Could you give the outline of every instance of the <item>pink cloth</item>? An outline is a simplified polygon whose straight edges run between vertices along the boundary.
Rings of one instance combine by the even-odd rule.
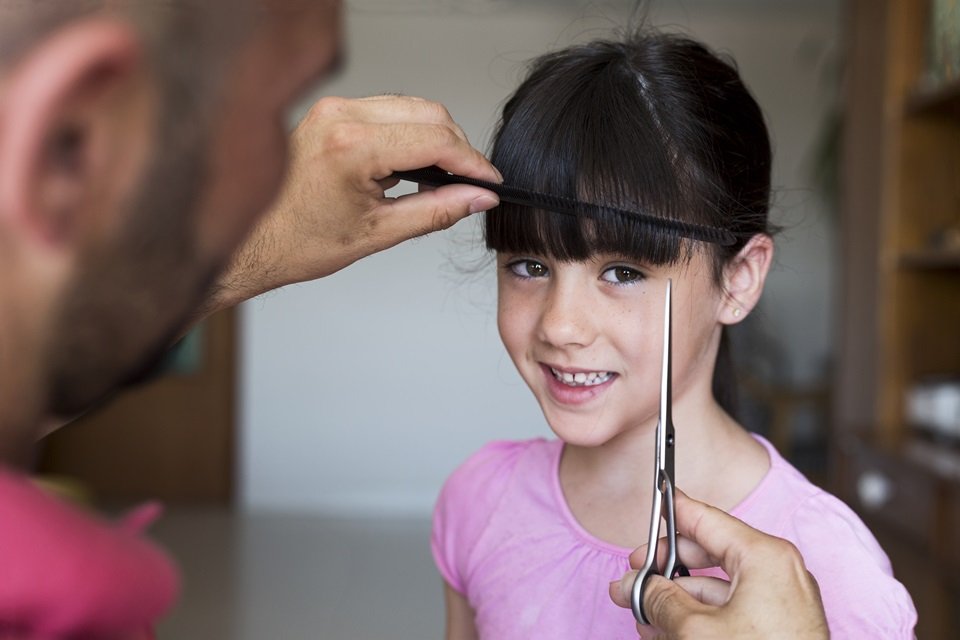
[[[494,640],[553,638],[573,639],[637,639],[632,612],[617,607],[608,599],[608,584],[628,570],[629,549],[611,545],[592,536],[577,523],[563,498],[557,470],[563,443],[556,440],[537,440],[491,443],[469,458],[446,482],[435,509],[432,542],[433,555],[442,576],[453,589],[465,596],[474,610],[479,637]],[[772,468],[759,484],[731,513],[756,528],[792,541],[800,550],[811,573],[818,579],[832,638],[913,638],[917,615],[908,592],[892,575],[889,560],[860,519],[841,501],[811,484],[767,442],[758,437],[769,453]],[[719,569],[694,573],[726,577]]]
[[[58,638],[128,640],[150,638],[152,625],[172,604],[178,589],[178,575],[165,554],[140,536],[140,531],[159,514],[159,506],[148,505],[133,512],[116,525],[111,525],[56,499],[37,487],[25,477],[0,466],[0,637],[4,640],[50,640]]]

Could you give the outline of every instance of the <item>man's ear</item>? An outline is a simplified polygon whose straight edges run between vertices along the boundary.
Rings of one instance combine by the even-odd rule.
[[[725,324],[736,324],[743,320],[757,304],[763,291],[765,280],[772,262],[774,249],[772,238],[765,234],[757,234],[752,237],[738,254],[724,269],[724,294],[723,306],[720,311],[720,321]]]
[[[147,145],[152,135],[150,86],[145,77],[138,34],[131,25],[115,19],[93,17],[70,25],[40,40],[17,61],[0,86],[0,216],[7,218],[5,227],[20,230],[28,239],[53,246],[78,243],[91,224],[109,224],[135,183],[147,156]]]

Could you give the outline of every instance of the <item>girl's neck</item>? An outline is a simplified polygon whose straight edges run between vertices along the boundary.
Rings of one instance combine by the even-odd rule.
[[[565,445],[560,465],[560,482],[570,510],[584,528],[605,541],[629,547],[645,542],[653,490],[656,418],[650,422],[625,432],[600,447]],[[728,511],[741,502],[762,479],[769,467],[769,459],[764,448],[730,417],[708,394],[699,394],[705,400],[677,402],[673,407],[676,434],[675,481],[677,486],[691,496]]]

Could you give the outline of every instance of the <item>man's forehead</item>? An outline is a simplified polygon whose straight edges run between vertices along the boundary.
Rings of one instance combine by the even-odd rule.
[[[338,10],[342,4],[341,0],[251,0],[257,12],[278,17],[294,17],[308,13],[328,13],[333,10]]]

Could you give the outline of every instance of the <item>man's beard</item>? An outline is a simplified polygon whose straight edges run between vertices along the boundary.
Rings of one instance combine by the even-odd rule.
[[[157,364],[191,318],[222,265],[206,264],[196,249],[196,210],[203,184],[205,146],[197,130],[177,131],[173,139],[164,133],[165,125],[157,139],[161,146],[144,180],[123,228],[111,240],[80,259],[80,268],[56,314],[46,359],[48,397],[45,409],[52,415],[65,418],[79,414],[117,388],[140,378]]]

